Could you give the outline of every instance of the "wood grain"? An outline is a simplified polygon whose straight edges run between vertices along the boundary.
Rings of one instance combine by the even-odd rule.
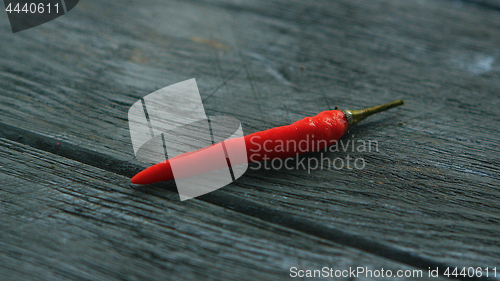
[[[500,10],[500,1],[498,0],[466,0],[466,2],[470,2],[485,7],[489,9],[493,9]],[[462,4],[459,1],[458,5]]]
[[[416,269],[321,239],[265,222],[261,220],[196,200],[181,203],[173,192],[154,188],[130,189],[128,178],[0,138],[0,178],[2,182],[0,189],[0,268],[3,280],[177,280],[195,279],[224,280],[253,280],[257,279],[274,280],[289,279],[291,267],[320,270],[325,266],[340,270],[361,266],[374,270],[409,270]]]
[[[352,246],[382,256],[388,256],[383,247],[393,254],[392,259],[406,258],[406,263],[421,261],[459,266],[498,266],[500,258],[498,186],[499,174],[499,72],[500,20],[498,11],[465,3],[453,6],[451,1],[317,1],[313,4],[300,1],[177,1],[108,1],[105,9],[98,1],[84,1],[67,15],[37,28],[17,34],[0,33],[4,54],[0,59],[0,116],[5,137],[125,175],[130,175],[141,166],[134,160],[126,119],[128,107],[141,97],[161,87],[196,77],[207,113],[232,115],[242,120],[246,134],[284,124],[336,107],[355,109],[404,97],[407,106],[373,118],[351,130],[344,140],[371,140],[379,142],[379,150],[368,152],[348,151],[322,154],[330,158],[362,157],[367,163],[365,169],[270,170],[250,170],[238,181],[202,199],[229,208],[235,200],[242,203],[233,208],[271,222],[346,244],[337,234],[353,234]],[[311,154],[305,160],[321,159],[321,154]],[[1,22],[0,28],[7,29],[7,22]]]

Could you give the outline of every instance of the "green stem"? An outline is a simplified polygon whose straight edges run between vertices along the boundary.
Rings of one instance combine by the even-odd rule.
[[[349,127],[351,127],[355,125],[367,117],[380,112],[385,111],[394,107],[404,104],[404,100],[398,100],[393,102],[360,110],[342,110],[344,113],[349,123]]]

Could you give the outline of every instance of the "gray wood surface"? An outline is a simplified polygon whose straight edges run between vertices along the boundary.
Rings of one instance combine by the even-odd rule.
[[[326,152],[323,157],[363,157],[367,162],[364,170],[279,170],[251,169],[236,182],[193,203],[214,208],[225,207],[300,232],[316,236],[380,256],[423,268],[430,265],[473,266],[492,267],[500,265],[499,158],[499,79],[500,13],[488,6],[452,1],[315,1],[168,1],[150,0],[146,1],[107,1],[104,7],[100,1],[83,1],[67,15],[42,26],[16,34],[0,32],[3,54],[0,58],[0,136],[126,176],[131,176],[143,166],[134,160],[127,124],[127,110],[136,100],[159,88],[195,77],[208,113],[233,115],[243,121],[245,134],[289,123],[334,107],[356,109],[403,98],[408,102],[405,106],[372,118],[352,129],[343,140],[371,140],[379,142],[379,150],[370,152]],[[157,191],[166,185],[170,197],[176,197],[173,183],[145,188]],[[9,30],[5,16],[0,22],[0,29]],[[322,156],[317,153],[306,156],[306,160]]]
[[[180,202],[173,192],[160,189],[137,190],[129,188],[129,178],[0,138],[0,226],[0,270],[3,280],[205,280],[271,280],[288,279],[291,273],[290,268],[321,270],[325,266],[338,271],[360,266],[373,270],[412,271],[417,269],[338,244],[203,202],[199,200]]]
[[[498,0],[466,0],[466,2],[474,3],[487,8],[500,10],[500,1]],[[460,1],[456,3],[459,5],[461,5]]]

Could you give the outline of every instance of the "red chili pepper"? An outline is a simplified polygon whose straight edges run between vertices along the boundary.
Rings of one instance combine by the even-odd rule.
[[[279,158],[283,159],[309,152],[319,151],[334,144],[343,136],[348,129],[367,117],[373,114],[404,104],[404,100],[398,100],[390,103],[362,110],[336,110],[324,111],[313,117],[307,117],[292,124],[254,133],[244,137],[246,146],[248,163]],[[176,158],[176,164],[185,167],[182,174],[176,174],[177,179],[228,167],[218,167],[211,165],[214,151],[206,148],[183,154],[152,166],[135,175],[131,180],[133,184],[147,184],[175,179],[169,162]],[[223,142],[227,150],[237,149],[238,139],[228,139]],[[190,169],[194,166],[205,167],[203,171]],[[244,163],[231,163],[231,165],[238,165]]]

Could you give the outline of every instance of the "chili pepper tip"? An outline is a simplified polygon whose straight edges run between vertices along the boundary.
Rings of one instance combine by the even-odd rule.
[[[131,183],[136,184],[148,184],[149,182],[146,177],[144,171],[146,170],[144,170],[142,171],[131,178]]]
[[[342,110],[342,111],[347,119],[349,124],[349,128],[355,125],[369,116],[392,108],[401,105],[405,104],[404,100],[396,100],[396,101],[389,103],[360,110]]]

